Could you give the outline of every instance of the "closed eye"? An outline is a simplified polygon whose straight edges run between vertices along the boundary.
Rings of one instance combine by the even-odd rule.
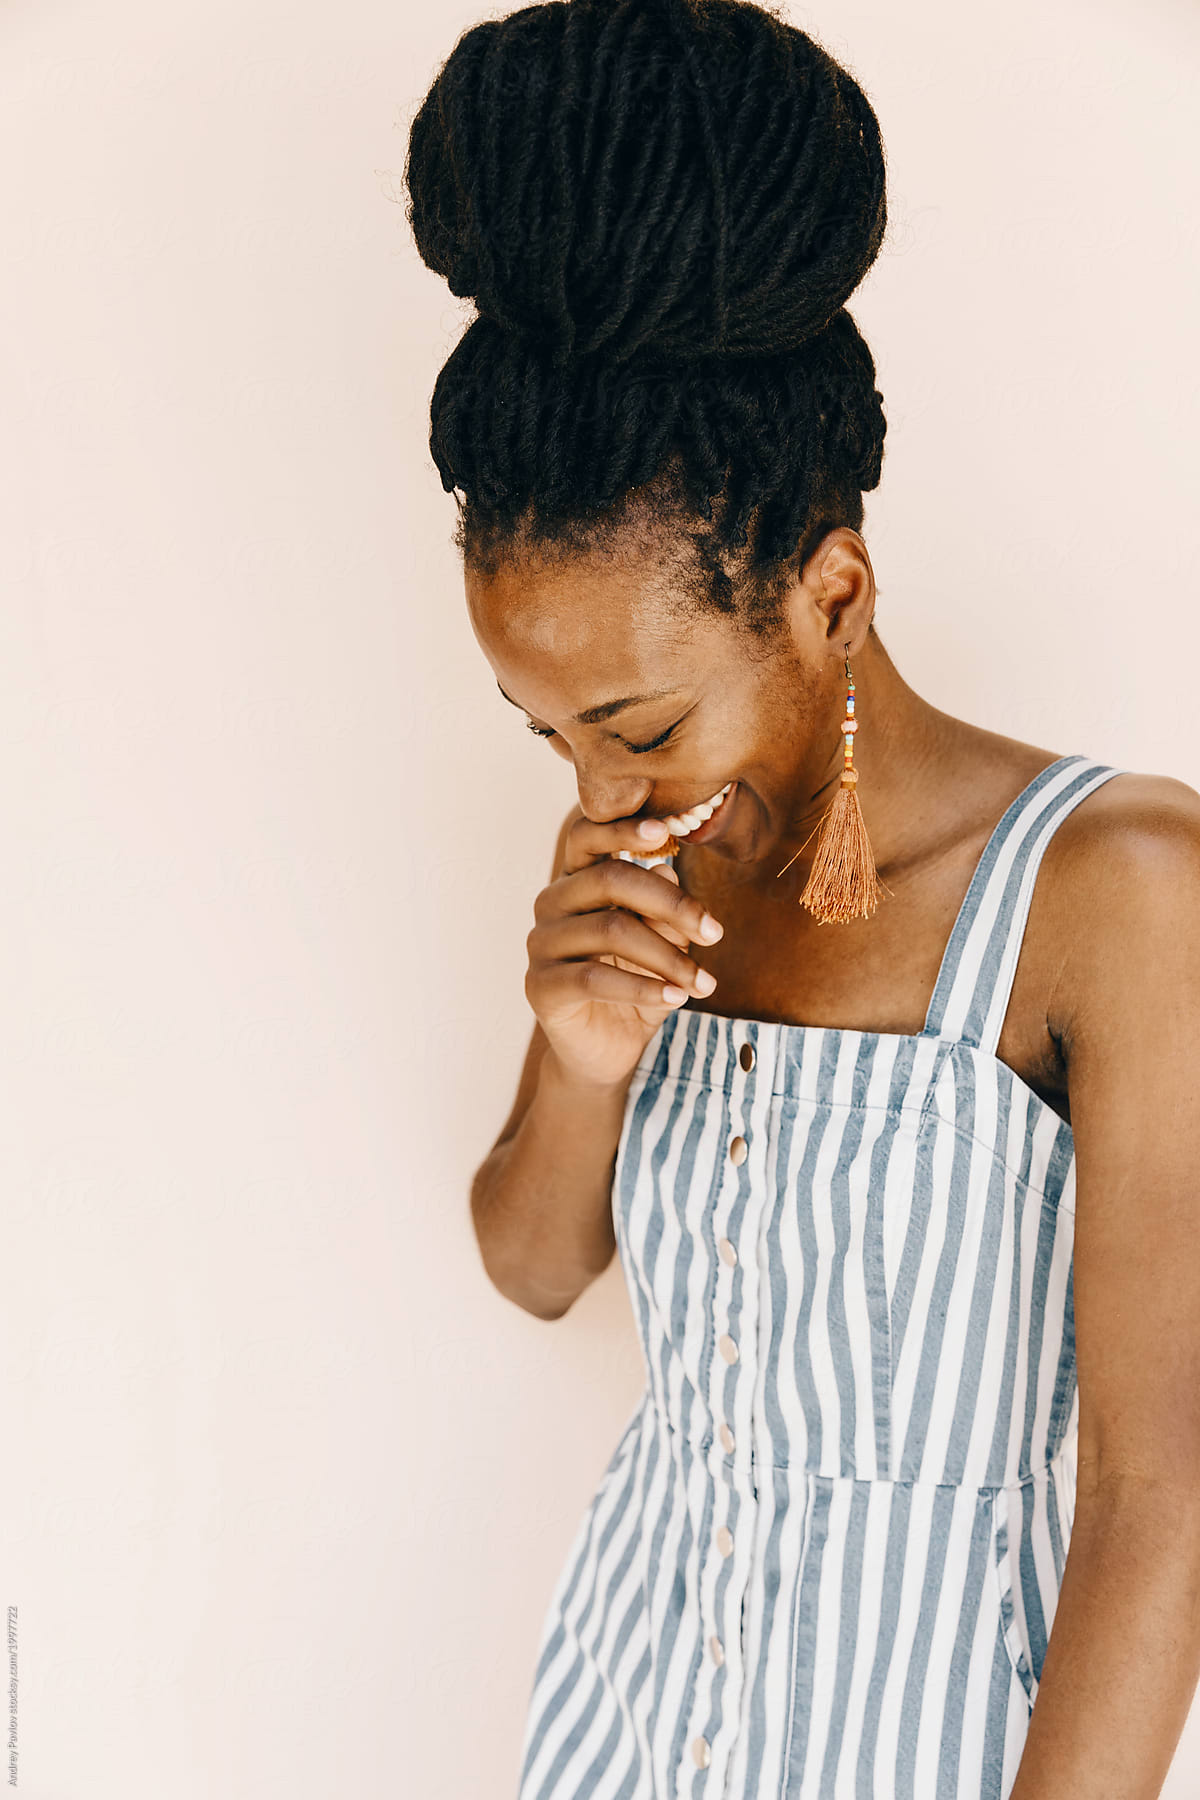
[[[627,743],[625,747],[635,754],[644,754],[661,747],[670,740],[681,721],[678,721],[657,738],[646,744],[636,745]],[[526,723],[528,729],[540,737],[549,738],[556,735],[552,729],[539,727],[527,718]]]

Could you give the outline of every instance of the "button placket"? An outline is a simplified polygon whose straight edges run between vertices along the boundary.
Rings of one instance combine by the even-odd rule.
[[[739,1258],[736,1245],[727,1230],[718,1232],[716,1247],[719,1263],[714,1284],[714,1324],[717,1353],[729,1369],[737,1365],[740,1355],[734,1316],[735,1279],[732,1272],[738,1268]],[[727,1167],[714,1223],[722,1222],[730,1216],[739,1192],[739,1178],[731,1172],[742,1165],[748,1154],[748,1142],[742,1131],[734,1131],[727,1142]],[[729,1096],[729,1126],[744,1126],[746,1069],[754,1067],[753,1047],[743,1042],[736,1059],[731,1057]],[[728,1379],[714,1382],[712,1398],[717,1437],[726,1454],[732,1454],[736,1440],[727,1412],[732,1412],[732,1398]]]
[[[709,1451],[708,1478],[713,1485],[710,1533],[702,1560],[700,1603],[704,1645],[693,1688],[688,1747],[678,1767],[678,1800],[727,1800],[726,1787],[738,1760],[739,1731],[745,1729],[747,1600],[760,1521],[753,1469],[753,1408],[758,1342],[755,1327],[761,1274],[758,1242],[764,1211],[773,1081],[765,1071],[773,1066],[777,1051],[771,1026],[756,1025],[760,1044],[727,1042],[724,1170],[713,1193],[708,1225],[712,1250],[709,1391],[713,1436]],[[753,1172],[742,1167],[752,1156],[759,1159]],[[749,1095],[746,1077],[757,1069]]]
[[[691,1739],[691,1755],[697,1769],[709,1769],[716,1751],[719,1766],[705,1781],[705,1793],[714,1778],[720,1786],[733,1744],[724,1743],[724,1721],[735,1731],[740,1711],[742,1678],[741,1638],[744,1590],[748,1573],[746,1545],[753,1543],[752,1485],[739,1471],[719,1468],[714,1460],[709,1476],[718,1486],[716,1513],[723,1493],[725,1517],[709,1539],[721,1565],[704,1584],[710,1594],[707,1679],[700,1681],[694,1699],[693,1726],[703,1728]],[[730,1134],[727,1145],[726,1171],[715,1210],[718,1266],[713,1291],[717,1354],[725,1368],[714,1379],[712,1396],[717,1438],[726,1455],[733,1455],[737,1440],[726,1412],[734,1413],[732,1379],[742,1372],[734,1293],[746,1276],[734,1237],[720,1229],[741,1195],[742,1181],[736,1172],[749,1157],[751,1132],[745,1104],[745,1076],[755,1065],[754,1047],[747,1042],[740,1045],[729,1089]],[[734,1658],[727,1661],[728,1622],[733,1621]],[[725,1670],[718,1700],[713,1704],[718,1670]],[[734,1525],[745,1541],[737,1558]],[[744,1216],[753,1223],[756,1209],[743,1205]]]

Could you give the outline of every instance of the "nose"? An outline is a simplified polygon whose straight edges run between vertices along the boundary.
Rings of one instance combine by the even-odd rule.
[[[606,823],[636,814],[647,798],[649,789],[646,783],[596,779],[579,776],[577,783],[580,805],[586,817],[593,823]]]

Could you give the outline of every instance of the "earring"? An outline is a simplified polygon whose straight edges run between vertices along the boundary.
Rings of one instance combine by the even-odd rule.
[[[853,743],[859,725],[855,717],[855,690],[846,643],[845,662],[848,690],[844,726],[844,766],[836,794],[815,830],[820,830],[812,870],[800,901],[820,922],[849,922],[857,916],[869,917],[883,892],[892,893],[878,877],[857,794],[858,771],[853,768]],[[803,850],[804,844],[778,874],[785,873]]]

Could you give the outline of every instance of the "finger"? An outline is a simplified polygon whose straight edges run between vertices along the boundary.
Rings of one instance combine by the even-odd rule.
[[[703,904],[682,890],[677,873],[665,865],[651,870],[610,857],[595,862],[574,873],[562,875],[539,893],[534,902],[534,916],[539,925],[559,917],[597,912],[613,908],[624,909],[657,925],[671,926],[675,935],[684,943],[716,943],[723,934],[719,921],[709,928]]]
[[[653,837],[642,836],[641,825],[649,822],[632,816],[614,821],[599,823],[582,817],[572,823],[568,830],[564,848],[564,874],[573,873],[603,859],[612,857],[620,850],[644,856],[665,854],[675,846],[675,841],[663,825]]]
[[[687,929],[676,919],[658,921],[655,927],[668,941],[685,948],[695,941],[699,941],[690,936]],[[650,872],[662,879],[670,882],[679,890],[680,884],[678,872],[668,864],[656,865]],[[694,923],[699,930],[699,919]],[[646,918],[643,912],[637,915]]]
[[[534,928],[526,940],[530,962],[541,965],[613,955],[696,993],[711,993],[713,982],[683,950],[668,942],[662,933],[636,915],[621,909],[589,914],[570,915]]]
[[[599,1001],[628,1006],[659,1007],[666,1011],[674,1010],[688,998],[686,990],[674,987],[650,975],[622,969],[597,960],[582,962],[553,964],[544,972],[538,1010],[545,1019],[552,1021],[555,1010],[585,1001]]]

